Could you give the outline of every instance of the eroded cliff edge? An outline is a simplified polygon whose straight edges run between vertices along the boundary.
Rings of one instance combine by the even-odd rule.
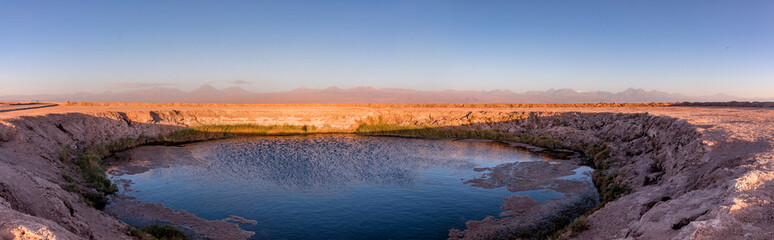
[[[163,135],[184,127],[206,124],[235,124],[240,123],[310,125],[346,131],[354,129],[360,121],[380,117],[389,123],[491,129],[559,138],[566,146],[604,146],[610,155],[602,162],[615,181],[632,188],[634,192],[608,204],[588,218],[589,229],[575,237],[583,239],[616,238],[656,239],[673,238],[723,238],[743,236],[751,238],[763,238],[772,232],[774,209],[772,205],[772,133],[771,110],[744,109],[740,110],[680,108],[646,109],[657,114],[637,113],[643,110],[613,109],[624,113],[610,113],[603,109],[575,113],[572,109],[479,109],[475,110],[338,108],[293,109],[272,109],[260,111],[240,109],[206,109],[114,111],[18,116],[0,119],[0,236],[23,232],[27,234],[52,235],[66,239],[130,239],[125,224],[89,206],[77,195],[65,190],[65,175],[72,174],[58,155],[62,146],[71,146],[81,149],[127,137],[154,136]],[[471,227],[468,234],[475,239],[477,227]]]

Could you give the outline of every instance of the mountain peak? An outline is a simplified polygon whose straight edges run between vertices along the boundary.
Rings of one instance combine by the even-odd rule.
[[[252,92],[247,91],[240,87],[234,86],[232,87],[230,87],[220,90],[220,92],[226,94],[230,95],[245,94],[249,94]]]
[[[629,88],[625,90],[624,89],[623,93],[630,93],[634,92],[641,93],[647,92],[647,91],[641,88]]]
[[[205,84],[193,90],[191,93],[209,93],[218,92],[218,90],[208,84]]]

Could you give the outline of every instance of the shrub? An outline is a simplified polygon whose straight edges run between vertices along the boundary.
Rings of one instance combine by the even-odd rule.
[[[109,153],[108,151],[102,148],[95,148],[97,149],[90,150],[83,153],[78,157],[78,168],[87,186],[93,188],[99,192],[106,194],[111,194],[117,192],[117,186],[111,183],[105,174],[105,170],[102,165],[102,158],[106,157]]]
[[[58,154],[59,159],[62,163],[66,163],[70,156],[72,154],[75,152],[73,148],[69,145],[61,145],[59,149]]]
[[[609,149],[605,149],[595,154],[593,162],[595,167],[599,169],[603,169],[604,170],[609,168],[609,162],[607,161],[610,155]]]
[[[86,202],[86,203],[95,208],[101,210],[107,205],[108,200],[104,193],[100,192],[87,191],[83,191],[81,194]]]
[[[141,231],[147,233],[157,239],[162,240],[187,240],[189,239],[184,232],[173,226],[169,225],[163,225],[153,224],[155,225],[148,226],[141,229]]]
[[[581,232],[588,229],[588,227],[586,221],[587,216],[581,216],[573,221],[569,226],[569,228],[572,232],[571,236],[573,236],[580,232]]]
[[[126,137],[115,141],[104,144],[100,144],[78,154],[76,158],[76,167],[85,185],[95,190],[92,191],[87,189],[81,189],[70,176],[62,176],[69,184],[65,186],[66,190],[80,194],[85,202],[98,209],[103,209],[107,203],[107,199],[105,195],[112,194],[118,191],[117,186],[110,181],[105,172],[102,159],[110,155],[111,152],[127,149],[142,143],[132,138]],[[60,150],[60,156],[64,155]]]
[[[607,202],[614,201],[621,197],[622,196],[630,193],[634,190],[626,186],[616,185],[611,186],[613,187],[608,187],[604,193],[603,196],[603,200]]]

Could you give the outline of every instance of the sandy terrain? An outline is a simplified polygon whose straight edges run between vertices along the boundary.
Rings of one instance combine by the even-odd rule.
[[[26,110],[33,109],[43,108],[57,106],[57,104],[51,103],[4,103],[0,102],[0,112],[9,112]]]
[[[617,174],[615,181],[631,187],[634,192],[608,204],[588,218],[589,229],[575,236],[580,239],[726,239],[734,238],[765,239],[774,233],[774,153],[774,109],[743,107],[665,107],[637,105],[623,107],[578,105],[544,105],[537,107],[477,106],[299,105],[118,104],[82,104],[0,112],[0,236],[18,236],[20,232],[69,239],[129,239],[125,224],[85,204],[78,196],[63,189],[66,182],[62,174],[73,174],[57,156],[61,145],[71,145],[81,149],[123,137],[154,136],[192,125],[249,123],[262,124],[303,124],[332,129],[350,130],[361,121],[380,116],[388,122],[402,124],[425,124],[437,126],[458,126],[466,124],[470,127],[555,137],[568,144],[606,144],[610,151],[608,172]],[[461,232],[460,238],[477,238]]]

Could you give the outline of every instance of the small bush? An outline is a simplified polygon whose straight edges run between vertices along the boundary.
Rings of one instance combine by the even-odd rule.
[[[69,159],[70,155],[74,153],[76,151],[69,145],[61,145],[58,152],[58,157],[60,161],[61,162],[66,164]]]
[[[62,176],[63,179],[69,183],[71,183],[75,181],[71,176],[65,173],[63,173]]]
[[[587,216],[581,216],[573,221],[569,226],[569,228],[572,232],[571,236],[574,236],[583,231],[588,229],[588,227],[586,221]]]
[[[610,166],[607,160],[609,160],[608,159],[610,155],[610,150],[606,149],[595,154],[593,162],[595,167],[599,169],[603,169],[604,170],[609,168]]]
[[[107,205],[108,200],[104,193],[100,192],[84,191],[81,194],[86,202],[86,203],[95,208],[101,210]]]
[[[118,191],[118,187],[110,181],[105,172],[102,159],[108,156],[114,151],[124,150],[136,146],[142,142],[126,137],[112,142],[104,144],[100,144],[78,154],[76,158],[76,168],[82,179],[84,184],[90,188],[94,189],[93,191],[86,189],[81,189],[70,176],[63,175],[66,181],[71,182],[65,186],[66,190],[80,194],[85,202],[98,209],[103,209],[107,202],[106,195],[114,193]],[[65,155],[69,155],[70,153],[64,154],[60,150],[60,156]]]
[[[617,185],[613,185],[612,187],[607,188],[603,195],[603,201],[604,201],[608,202],[617,200],[619,198],[624,195],[631,193],[633,190],[630,188],[626,186]]]
[[[143,231],[132,226],[127,227],[129,231],[129,235],[137,239],[138,240],[156,240],[156,238],[149,234]]]
[[[65,187],[64,189],[67,191],[75,193],[80,193],[80,187],[75,183],[68,183]]]
[[[155,224],[141,229],[141,231],[149,234],[155,238],[161,240],[187,240],[189,239],[184,232],[173,226],[169,225],[161,225]]]
[[[87,186],[93,188],[99,192],[106,194],[111,194],[117,192],[117,186],[110,181],[105,174],[105,170],[102,165],[102,158],[106,157],[110,152],[103,148],[96,148],[85,152],[78,157],[78,167],[83,178]]]

